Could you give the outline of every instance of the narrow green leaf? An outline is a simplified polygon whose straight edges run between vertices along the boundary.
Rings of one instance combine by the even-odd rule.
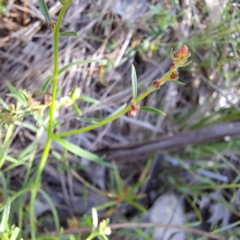
[[[127,104],[124,104],[121,106],[115,111],[111,114],[105,118],[105,120],[110,118],[111,117],[116,115],[124,109],[126,108]]]
[[[25,162],[29,159],[27,159],[24,161],[15,160],[17,161],[10,161],[14,159],[10,159],[10,157],[8,156],[6,156],[6,160],[10,162],[11,162],[11,164],[7,164],[9,165],[1,171],[4,173],[8,172],[12,169],[14,169],[19,166],[24,166],[28,167],[28,164]]]
[[[48,22],[46,23],[51,23],[52,20],[51,19],[47,6],[45,0],[39,0],[39,3],[40,9],[45,18],[45,20]]]
[[[115,181],[118,194],[121,194],[123,191],[123,186],[124,188],[122,180],[120,176],[119,172],[115,163],[113,163],[113,170]]]
[[[10,206],[11,202],[9,198],[8,198],[5,205],[4,204],[4,208],[1,221],[0,226],[0,233],[4,233],[8,224],[8,220],[10,215]]]
[[[139,210],[143,212],[146,212],[146,210],[142,205],[135,201],[131,199],[126,199],[126,201],[132,205],[134,207]]]
[[[136,71],[134,65],[132,65],[131,69],[132,73],[131,71],[132,86],[132,99],[136,99],[137,97],[137,78]]]
[[[53,149],[52,154],[56,159],[61,160],[62,157],[60,153],[56,151],[55,152]]]
[[[17,92],[15,93],[10,93],[6,95],[13,98],[15,98],[18,102],[22,103],[25,107],[26,103],[26,99],[19,93]]]
[[[68,2],[68,0],[59,0],[59,1],[62,5],[66,5]]]
[[[55,224],[55,228],[58,229],[60,228],[59,218],[58,215],[55,205],[52,200],[49,196],[44,190],[40,189],[39,188],[39,192],[41,192],[41,193],[46,200],[51,209],[53,216],[53,217]]]
[[[177,84],[182,85],[186,85],[186,84],[176,80],[168,80],[170,81]]]
[[[100,205],[96,206],[96,210],[99,211],[100,211],[104,209],[109,208],[116,205],[116,202],[114,201],[107,201],[107,202]]]
[[[106,60],[93,60],[89,59],[91,60],[82,60],[70,63],[63,67],[59,70],[58,74],[60,74],[69,68],[75,65],[77,65],[87,63],[91,63],[95,62],[97,63],[106,64]]]
[[[77,32],[73,31],[64,31],[66,32],[61,32],[60,31],[59,36],[74,36],[74,37],[78,36]]]
[[[74,104],[72,105],[74,109],[78,115],[82,116],[82,113],[80,109],[79,108],[76,103],[72,103]]]
[[[8,88],[11,93],[16,93],[17,91],[15,87],[8,81],[6,81],[6,84]]]
[[[145,106],[141,106],[140,109],[140,110],[154,113],[163,115],[167,115],[165,113],[158,109],[150,107]]]
[[[6,104],[2,98],[0,98],[0,103],[3,107],[4,109],[9,110],[9,106]]]
[[[19,126],[21,126],[30,130],[34,132],[37,132],[38,130],[38,128],[28,122],[16,121],[15,124]]]
[[[18,160],[20,161],[22,159],[27,156],[28,158],[29,156],[32,152],[33,152],[35,147],[39,140],[40,139],[35,138],[35,140],[33,141],[28,145],[27,146],[24,150],[22,150],[18,156]]]
[[[10,162],[13,163],[20,165],[20,164],[27,165],[27,163],[22,162],[17,159],[14,158],[9,156],[5,156],[7,157],[5,159]]]
[[[185,64],[179,67],[185,67],[191,64],[192,62],[192,60],[190,61]]]
[[[151,231],[147,231],[147,233],[145,233],[142,229],[135,227],[137,228],[134,228],[135,233],[136,231],[137,236],[142,238],[143,239],[148,239],[149,240],[149,236],[152,236],[148,233]]]
[[[134,184],[130,187],[128,188],[133,190],[136,189],[140,189],[138,188],[142,187],[143,184],[146,183],[147,180],[149,180],[149,177],[144,178],[146,179],[140,180],[142,181],[135,183],[137,184]]]
[[[101,236],[103,240],[109,240],[109,239],[105,234],[101,233],[100,236]]]
[[[98,103],[100,102],[96,99],[89,97],[85,96],[81,96],[77,99],[90,103]]]
[[[40,89],[40,92],[46,92],[47,91],[52,79],[53,79],[53,76],[52,75],[48,75],[44,80],[42,85]]]
[[[92,153],[77,146],[71,143],[66,140],[59,138],[54,138],[55,141],[66,149],[70,152],[80,157],[83,157],[87,159],[97,163],[101,165],[107,166],[111,166],[111,164],[103,162],[103,158],[100,157]]]
[[[0,175],[1,184],[2,186],[1,185],[2,190],[1,190],[3,197],[3,199],[7,199],[8,195],[7,189],[8,191],[8,185],[7,181],[5,177],[6,176],[3,172],[3,170],[1,170]]]
[[[77,120],[82,122],[95,124],[98,123],[99,123],[99,119],[95,118],[82,118],[76,117]]]

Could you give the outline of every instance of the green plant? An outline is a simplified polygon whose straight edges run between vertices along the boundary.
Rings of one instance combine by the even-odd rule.
[[[0,3],[0,15],[5,13],[6,11],[6,7],[1,1]]]
[[[100,239],[108,240],[108,238],[107,236],[111,234],[111,230],[108,226],[109,222],[109,219],[103,220],[99,223],[98,216],[97,212],[95,208],[93,208],[92,211],[92,224],[93,228],[91,234],[85,239],[87,240],[91,240],[97,237]]]
[[[5,207],[2,213],[0,227],[0,235],[1,239],[6,240],[16,240],[18,237],[20,230],[20,228],[14,226],[14,225],[9,228],[8,222],[10,214],[10,199],[8,198],[6,202]]]
[[[62,97],[58,100],[58,76],[73,65],[95,62],[106,65],[108,61],[87,60],[74,62],[59,69],[58,49],[59,37],[66,36],[71,36],[76,37],[77,33],[73,31],[61,32],[60,27],[65,13],[73,0],[61,0],[62,7],[56,23],[51,20],[46,4],[44,0],[39,0],[40,8],[45,18],[51,29],[53,37],[53,58],[54,56],[53,65],[54,67],[53,74],[46,78],[39,93],[36,93],[44,96],[44,102],[36,101],[31,93],[24,90],[17,90],[10,83],[6,83],[10,91],[8,96],[15,100],[16,104],[7,105],[1,98],[0,102],[2,106],[0,114],[1,122],[6,131],[4,140],[0,154],[0,166],[3,167],[6,160],[11,163],[2,172],[7,172],[13,168],[21,164],[25,165],[27,169],[24,180],[24,185],[21,191],[11,194],[10,200],[0,208],[5,215],[8,210],[11,202],[19,199],[19,209],[18,213],[19,217],[19,228],[14,228],[15,232],[22,227],[23,213],[23,204],[21,200],[23,194],[30,192],[30,202],[29,206],[30,226],[31,239],[37,239],[36,230],[36,222],[34,209],[34,205],[36,198],[39,193],[46,199],[52,211],[56,229],[59,230],[60,226],[55,206],[45,191],[41,189],[41,180],[43,171],[48,159],[52,141],[56,142],[68,151],[78,156],[86,158],[97,163],[114,169],[116,184],[118,190],[114,197],[116,201],[126,201],[142,211],[144,209],[136,202],[137,196],[132,197],[131,193],[137,186],[125,188],[121,182],[118,171],[112,164],[104,162],[104,158],[89,152],[71,143],[63,138],[66,137],[96,129],[116,119],[127,112],[129,116],[135,117],[138,111],[146,111],[153,112],[157,114],[165,114],[157,109],[144,106],[140,106],[140,102],[147,96],[159,88],[168,81],[180,84],[183,84],[177,81],[178,77],[178,68],[187,66],[190,53],[186,45],[182,46],[178,51],[172,54],[172,62],[169,70],[161,79],[153,81],[152,85],[146,91],[139,95],[137,92],[137,76],[134,66],[132,66],[132,99],[129,105],[123,105],[112,114],[102,120],[96,119],[82,118],[81,110],[78,108],[77,101],[81,100],[96,103],[97,100],[85,97],[80,95],[77,86],[73,89],[69,96]],[[57,110],[63,106],[73,107],[79,117],[77,120],[94,123],[89,126],[65,132],[55,133],[55,129],[59,127],[61,123],[54,117]],[[35,134],[36,138],[18,157],[12,157],[8,155],[8,150],[14,138],[17,125],[30,129]],[[35,171],[33,168],[33,161],[36,154],[38,142],[44,132],[48,133],[44,149],[39,163]],[[107,227],[108,221],[103,221],[97,230],[97,223],[94,223],[94,229],[88,238],[89,240],[98,235],[107,240],[106,234],[110,233]],[[35,119],[37,125],[27,124],[23,124],[22,119],[30,115]],[[8,189],[4,189],[5,195],[9,195]],[[52,89],[49,94],[49,87],[52,83]],[[92,215],[96,221],[96,213]],[[4,235],[7,229],[2,229]]]

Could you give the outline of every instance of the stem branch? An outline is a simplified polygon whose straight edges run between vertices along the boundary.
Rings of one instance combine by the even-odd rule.
[[[91,130],[95,129],[101,126],[105,125],[110,122],[118,118],[122,115],[126,113],[130,110],[130,106],[128,106],[121,111],[115,115],[103,120],[100,122],[96,124],[93,124],[89,126],[82,128],[76,129],[69,131],[55,134],[54,136],[57,137],[66,137],[68,136],[77,134],[90,131]],[[148,90],[143,93],[137,98],[135,102],[139,102],[147,96],[152,92],[155,90],[153,88],[149,88]]]

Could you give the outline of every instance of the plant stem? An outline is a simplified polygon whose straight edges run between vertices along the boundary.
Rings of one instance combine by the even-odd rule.
[[[44,149],[41,160],[38,167],[35,180],[35,184],[38,185],[40,184],[41,179],[41,175],[46,163],[49,153],[51,145],[51,139],[52,138],[48,137]]]
[[[8,126],[6,134],[4,140],[3,144],[0,149],[0,169],[1,169],[5,162],[5,158],[7,155],[9,147],[10,146],[13,139],[12,137],[15,129],[15,125],[13,124],[12,124]]]
[[[66,137],[72,135],[89,131],[97,128],[101,126],[105,125],[110,122],[111,122],[116,119],[122,115],[126,113],[130,110],[130,106],[128,106],[121,111],[115,115],[106,119],[105,119],[98,123],[82,128],[69,131],[60,133],[54,135],[54,137]]]
[[[54,112],[55,102],[57,95],[58,77],[58,63],[59,61],[58,56],[59,32],[62,20],[65,13],[72,1],[71,0],[68,4],[63,6],[59,14],[59,16],[55,27],[54,28],[53,35],[54,53],[54,67],[53,82],[52,95],[52,99],[50,107],[50,112],[49,114],[50,118],[48,128],[48,136],[50,137],[52,133],[52,129],[54,118]]]
[[[99,235],[99,232],[98,231],[94,231],[85,239],[87,240],[91,240]]]
[[[110,122],[111,122],[116,119],[122,115],[126,113],[130,110],[130,106],[128,106],[121,111],[115,115],[103,120],[100,122],[96,124],[93,124],[89,126],[82,128],[69,131],[55,134],[54,136],[57,137],[66,137],[68,136],[77,134],[89,131],[97,128],[101,126],[105,125]],[[135,101],[135,102],[139,102],[147,96],[152,92],[154,91],[154,88],[149,88],[149,89],[140,95]]]
[[[48,157],[51,145],[52,138],[53,132],[54,114],[55,106],[55,101],[57,96],[58,76],[58,44],[59,32],[62,20],[65,13],[72,1],[70,0],[67,4],[63,6],[59,14],[59,16],[56,25],[53,29],[53,33],[54,59],[54,72],[53,77],[52,98],[49,113],[49,121],[47,131],[48,134],[45,147],[38,167],[35,180],[35,184],[31,192],[30,207],[30,215],[31,235],[31,239],[34,240],[36,239],[35,219],[34,204],[38,190],[40,186],[42,172],[46,164]]]
[[[35,210],[34,205],[37,193],[37,191],[35,188],[31,190],[30,205],[30,219],[31,235],[31,239],[34,240],[36,239],[36,231],[35,227],[36,229],[35,222]]]
[[[59,16],[55,27],[54,28],[53,35],[54,55],[54,76],[53,80],[52,97],[49,114],[49,118],[48,131],[47,129],[48,135],[47,140],[41,160],[37,170],[36,181],[34,182],[38,185],[41,179],[42,172],[46,164],[46,163],[49,153],[51,145],[53,129],[54,115],[55,105],[55,101],[57,96],[58,76],[58,44],[59,32],[62,20],[65,13],[72,1],[69,1],[69,3],[63,6],[59,14]]]

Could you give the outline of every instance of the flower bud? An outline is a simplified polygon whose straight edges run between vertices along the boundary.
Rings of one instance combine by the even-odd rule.
[[[140,109],[140,105],[137,103],[131,103],[131,105],[130,106],[132,111],[138,111]]]
[[[137,111],[131,110],[128,112],[128,116],[131,117],[135,117],[137,113]]]
[[[187,53],[188,53],[188,47],[185,45],[183,45],[179,50],[182,54]]]
[[[172,61],[170,64],[170,69],[177,68],[177,66],[176,62]]]
[[[183,45],[179,50],[172,55],[172,58],[175,62],[177,66],[181,66],[184,65],[184,64],[191,55],[191,53],[189,51],[188,47],[185,45]]]
[[[170,75],[170,79],[173,80],[177,79],[179,76],[177,72],[172,72]]]
[[[152,84],[156,89],[159,89],[161,85],[162,84],[158,81],[156,80],[154,80]]]
[[[54,28],[56,26],[56,22],[52,21],[49,23],[50,28]]]
[[[177,60],[178,60],[178,59],[180,56],[179,52],[175,52],[173,55],[173,58]]]
[[[110,227],[107,226],[104,231],[105,235],[110,235],[111,234],[111,230]]]

